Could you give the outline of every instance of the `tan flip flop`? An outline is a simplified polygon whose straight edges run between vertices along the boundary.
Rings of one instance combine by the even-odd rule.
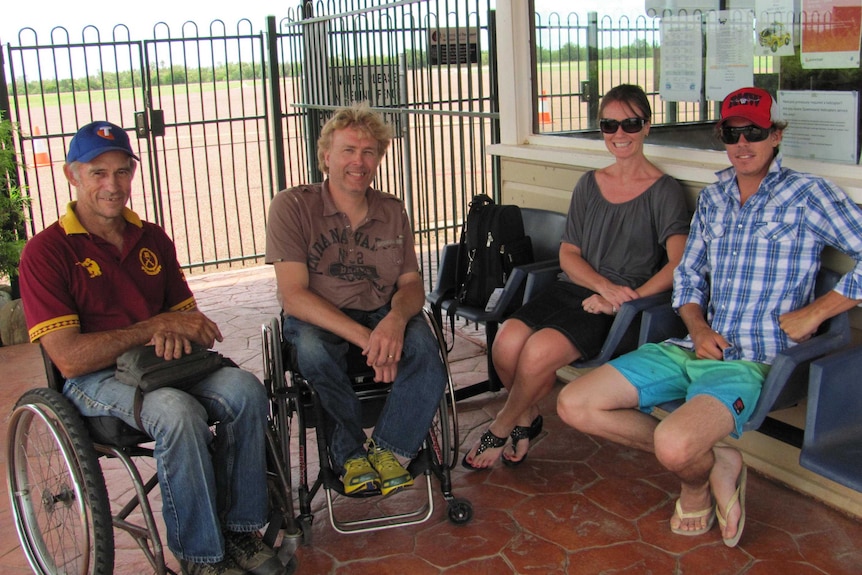
[[[723,530],[727,523],[726,517],[732,509],[734,505],[739,504],[741,513],[736,533],[733,538],[723,538],[724,544],[729,547],[735,547],[738,543],[741,537],[745,523],[746,516],[745,505],[745,496],[747,480],[747,468],[744,464],[737,480],[737,488],[727,505],[725,512],[722,512],[718,505],[716,505],[716,514],[720,525]]]
[[[704,534],[712,528],[716,517],[716,506],[712,505],[709,507],[701,510],[690,512],[685,512],[682,510],[680,500],[677,498],[674,515],[678,517],[682,520],[707,518],[706,526],[700,529],[694,530],[685,530],[671,527],[672,532],[679,535],[690,536],[696,536]]]

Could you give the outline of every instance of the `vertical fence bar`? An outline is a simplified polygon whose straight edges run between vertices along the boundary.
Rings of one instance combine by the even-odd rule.
[[[587,68],[588,76],[586,89],[582,89],[581,92],[586,94],[587,106],[587,126],[592,129],[597,128],[597,120],[599,104],[600,85],[599,66],[598,27],[598,17],[597,12],[588,12],[588,19],[587,44]]]
[[[268,56],[269,84],[268,83],[270,105],[269,114],[270,118],[269,124],[272,136],[270,139],[275,173],[276,190],[283,190],[287,188],[287,181],[285,165],[285,147],[284,130],[282,120],[283,116],[282,101],[280,90],[280,64],[278,46],[278,36],[274,16],[267,16],[266,21],[267,32],[266,37],[266,52]]]
[[[405,203],[405,208],[408,214],[413,215],[414,211],[413,168],[412,152],[409,114],[405,110],[400,114],[401,130],[402,153],[401,156],[403,164],[403,199]],[[399,101],[405,104],[408,100],[407,79],[407,72],[406,59],[402,53],[399,58]]]

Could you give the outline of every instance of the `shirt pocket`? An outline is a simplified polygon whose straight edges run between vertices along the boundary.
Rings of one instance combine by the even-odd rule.
[[[712,242],[722,238],[725,234],[725,225],[720,222],[709,222],[704,227],[704,238],[706,242]]]
[[[771,242],[784,242],[795,241],[798,235],[798,227],[795,223],[791,223],[778,221],[772,221],[770,222],[756,222],[754,225],[754,233],[759,239]]]
[[[379,276],[387,283],[394,282],[400,275],[404,260],[404,239],[401,235],[394,238],[380,238],[375,241],[374,258]]]

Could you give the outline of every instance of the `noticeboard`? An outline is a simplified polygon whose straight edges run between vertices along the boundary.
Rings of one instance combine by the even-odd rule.
[[[433,28],[429,30],[429,65],[438,65],[472,63],[478,63],[479,59],[478,40],[478,34],[477,29],[459,28]]]
[[[397,66],[385,65],[362,65],[342,67],[337,66],[329,68],[328,73],[330,88],[329,94],[332,104],[338,106],[347,106],[355,102],[367,101],[372,108],[397,108],[401,106],[399,76]],[[401,136],[400,114],[383,113],[386,121],[394,126],[396,138]]]

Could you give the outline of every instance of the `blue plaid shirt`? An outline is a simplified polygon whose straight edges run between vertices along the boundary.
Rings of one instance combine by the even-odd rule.
[[[688,303],[696,303],[706,310],[710,326],[732,345],[723,353],[726,360],[741,359],[770,364],[778,353],[794,344],[779,327],[779,315],[805,306],[813,300],[813,289],[823,247],[830,245],[851,257],[856,263],[834,289],[850,299],[862,299],[862,211],[844,192],[823,178],[782,168],[780,153],[772,163],[757,192],[742,205],[734,169],[728,168],[717,173],[718,181],[704,189],[699,196],[683,258],[674,275],[673,307],[678,308]],[[690,337],[672,342],[693,350]]]

